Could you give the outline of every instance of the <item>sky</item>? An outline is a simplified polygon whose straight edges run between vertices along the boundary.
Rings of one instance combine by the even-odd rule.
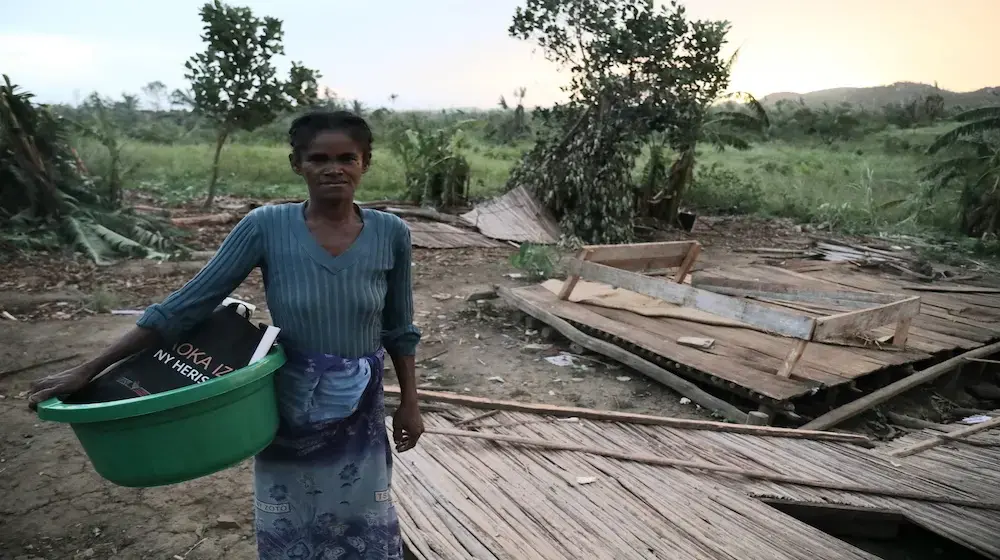
[[[530,43],[508,37],[507,31],[518,0],[235,0],[258,14],[283,19],[287,57],[321,71],[321,83],[345,99],[358,99],[370,106],[392,106],[398,109],[495,106],[499,97],[526,86],[528,106],[547,105],[562,98],[567,75],[543,58]],[[730,88],[759,96],[781,91],[804,93],[826,88],[878,86],[900,81],[934,83],[959,92],[1000,85],[1000,36],[994,29],[1000,18],[1000,0],[682,0],[692,18],[730,21],[728,50],[740,49]],[[47,103],[75,103],[94,90],[111,97],[139,92],[144,85],[158,79],[171,89],[185,87],[183,62],[202,48],[199,9],[204,0],[176,0],[149,3],[132,0],[36,0],[32,2],[0,0],[0,72]],[[392,105],[390,94],[399,95]]]

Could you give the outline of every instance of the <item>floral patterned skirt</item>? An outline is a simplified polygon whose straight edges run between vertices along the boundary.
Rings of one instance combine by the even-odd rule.
[[[363,357],[370,369],[371,377],[356,410],[347,418],[300,424],[290,421],[285,413],[275,441],[257,456],[254,463],[254,487],[257,549],[259,560],[402,560],[402,544],[397,516],[390,496],[392,457],[386,428],[383,394],[383,353]],[[309,356],[309,363],[319,376],[356,366],[360,362],[321,354]]]

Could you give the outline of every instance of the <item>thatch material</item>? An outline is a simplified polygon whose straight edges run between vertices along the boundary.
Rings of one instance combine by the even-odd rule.
[[[989,557],[1000,557],[1000,512],[903,499],[867,495],[644,464],[571,451],[555,451],[427,433],[415,450],[394,456],[394,492],[406,543],[419,559],[499,558],[590,559],[733,559],[872,559],[870,555],[766,505],[759,497],[901,511],[916,522]],[[835,442],[756,437],[749,435],[613,423],[559,420],[521,413],[502,412],[476,425],[484,432],[666,457],[788,476],[985,501],[1000,501],[1000,472],[993,467],[1000,458],[1000,448],[968,447],[952,462],[943,446],[897,461],[878,451]],[[428,414],[425,422],[432,428],[449,428],[454,425],[442,415]]]

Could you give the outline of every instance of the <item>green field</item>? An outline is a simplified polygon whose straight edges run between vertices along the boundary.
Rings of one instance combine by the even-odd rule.
[[[708,145],[700,149],[694,184],[686,197],[688,205],[704,213],[749,213],[859,231],[886,231],[916,233],[949,229],[955,220],[954,197],[946,193],[929,203],[919,196],[926,188],[919,171],[929,160],[921,151],[943,127],[882,131],[858,141],[827,144],[808,142],[795,143],[776,141],[756,144],[748,151],[718,151]],[[212,145],[207,143],[167,145],[128,141],[123,151],[129,187],[177,202],[199,198],[204,194],[211,167]],[[288,167],[288,148],[283,144],[237,143],[225,147],[220,166],[220,194],[266,198],[304,196],[304,186]],[[471,165],[471,195],[479,200],[502,192],[509,171],[527,145],[500,147],[474,140],[464,152]],[[393,199],[403,196],[403,165],[385,148],[376,146],[372,166],[357,196],[359,200]],[[100,145],[84,141],[76,143],[83,158],[98,174],[107,164],[107,154]],[[637,174],[646,159],[642,156],[637,163]]]
[[[124,167],[132,169],[128,177],[131,188],[158,195],[172,203],[203,197],[210,174],[214,144],[185,144],[165,145],[128,141],[124,149]],[[233,144],[225,147],[220,163],[219,194],[271,198],[303,196],[305,192],[304,183],[290,170],[287,145]],[[464,152],[471,166],[471,191],[475,197],[486,197],[501,190],[511,167],[520,155],[520,149],[487,146],[477,144]],[[386,149],[376,147],[373,154],[373,163],[357,196],[359,200],[393,199],[403,195],[404,171],[401,163]],[[107,152],[100,146],[90,141],[77,142],[79,154],[91,169],[99,173],[107,167]]]

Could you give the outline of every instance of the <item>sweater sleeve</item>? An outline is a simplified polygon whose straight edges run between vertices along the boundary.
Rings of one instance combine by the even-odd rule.
[[[191,280],[160,303],[149,306],[137,322],[138,326],[157,330],[166,340],[172,340],[208,317],[217,306],[243,282],[252,270],[262,262],[264,254],[263,245],[256,221],[256,210],[245,216],[231,231],[210,261]]]
[[[412,258],[411,237],[409,229],[403,221],[397,218],[393,220],[392,238],[393,265],[387,275],[387,291],[382,321],[383,325],[382,344],[391,355],[400,356],[414,356],[421,336],[419,329],[413,323]]]

